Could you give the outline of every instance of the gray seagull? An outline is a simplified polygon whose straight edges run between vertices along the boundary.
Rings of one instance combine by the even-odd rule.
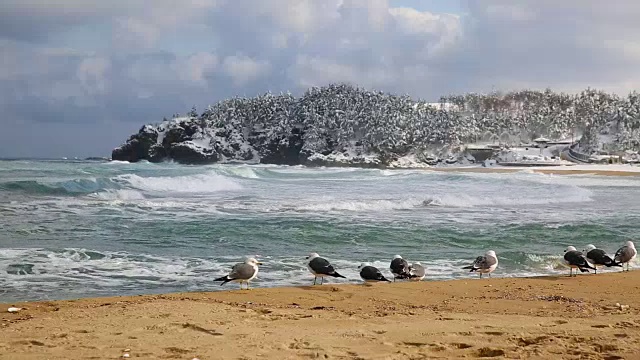
[[[479,273],[481,279],[483,274],[489,274],[495,270],[498,265],[498,259],[495,252],[492,250],[488,250],[484,256],[478,256],[475,260],[472,265],[466,266],[462,269],[468,269],[472,272],[476,272]]]
[[[635,259],[636,255],[637,255],[637,251],[632,241],[627,241],[624,246],[618,249],[614,257],[615,261],[621,264],[627,264],[627,271],[629,271],[630,262]]]
[[[247,284],[247,290],[249,290],[249,282],[257,276],[258,272],[258,265],[262,265],[262,263],[257,261],[255,258],[251,257],[246,259],[243,263],[238,263],[233,266],[230,273],[227,275],[216,279],[213,281],[222,281],[221,286],[231,281],[240,283],[240,287],[242,290],[242,284],[245,283]]]

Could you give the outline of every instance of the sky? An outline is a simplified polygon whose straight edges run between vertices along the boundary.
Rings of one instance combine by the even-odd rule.
[[[624,94],[638,88],[640,73],[640,2],[633,0],[602,1],[598,0],[185,0],[179,2],[166,0],[0,0],[0,157],[67,157],[106,156],[144,124],[157,122],[176,113],[184,114],[193,106],[200,110],[225,98],[288,91],[299,96],[306,88],[339,82],[436,101],[442,94],[549,88],[560,91],[577,92],[588,87]]]

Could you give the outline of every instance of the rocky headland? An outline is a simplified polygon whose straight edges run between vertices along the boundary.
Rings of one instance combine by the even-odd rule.
[[[546,137],[552,140],[576,138],[579,133],[581,153],[593,154],[605,148],[616,151],[632,150],[640,146],[640,116],[640,102],[635,92],[625,98],[589,89],[575,95],[543,91],[523,91],[506,93],[453,95],[444,97],[436,104],[408,97],[365,90],[341,83],[319,88],[312,88],[297,98],[289,94],[266,94],[251,98],[234,98],[222,101],[199,114],[194,107],[188,114],[171,118],[154,125],[145,125],[123,144],[112,151],[112,159],[133,162],[144,160],[152,162],[173,161],[186,164],[203,164],[236,162],[290,165],[379,167],[418,167],[475,163],[498,156],[500,147],[527,144],[537,137]],[[497,151],[482,154],[482,159],[477,158],[480,151],[470,151],[465,144],[493,144]]]

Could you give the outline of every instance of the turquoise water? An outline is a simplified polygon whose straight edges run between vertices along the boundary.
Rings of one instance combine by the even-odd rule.
[[[257,255],[264,262],[254,286],[308,285],[313,279],[306,269],[304,257],[314,251],[330,259],[349,282],[358,282],[357,265],[366,260],[386,271],[394,254],[425,264],[430,281],[471,276],[459,268],[490,248],[498,253],[500,264],[493,276],[529,276],[565,272],[559,261],[565,247],[572,244],[581,249],[590,242],[613,253],[626,240],[640,236],[640,179],[634,177],[558,176],[522,172],[511,174],[448,173],[413,170],[338,169],[242,165],[188,166],[165,164],[75,161],[0,161],[0,298],[1,302],[184,291],[205,291],[232,288],[232,283],[221,287],[211,279],[225,274],[231,265],[248,255]]]

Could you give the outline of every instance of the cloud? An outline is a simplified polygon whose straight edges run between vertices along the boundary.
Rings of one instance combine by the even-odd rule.
[[[225,73],[231,78],[233,83],[236,87],[240,87],[264,75],[271,70],[269,63],[263,60],[255,60],[243,55],[237,56],[229,56],[225,58],[223,65]]]
[[[103,95],[107,93],[109,84],[107,76],[111,66],[111,62],[110,59],[102,57],[90,57],[82,60],[78,66],[76,75],[88,95]]]
[[[516,1],[494,0],[479,2],[468,0],[466,6],[468,14],[464,28],[463,41],[447,70],[460,69],[462,75],[468,78],[471,86],[477,89],[485,89],[491,86],[500,88],[523,87],[551,87],[568,91],[577,91],[588,86],[605,88],[612,91],[625,92],[630,89],[623,83],[631,77],[640,80],[640,73],[631,66],[640,60],[632,51],[640,46],[640,28],[634,22],[640,14],[640,3],[626,2],[615,7],[600,1],[564,1],[560,3],[553,1]],[[471,58],[465,58],[464,53],[478,55]]]
[[[0,111],[15,124],[45,124],[52,131],[59,129],[59,137],[93,136],[95,141],[78,142],[78,151],[110,151],[104,144],[116,145],[130,134],[109,132],[107,140],[98,133],[79,133],[91,125],[113,124],[113,129],[129,129],[196,106],[200,108],[228,97],[289,90],[298,94],[310,86],[319,86],[334,82],[350,82],[367,87],[435,100],[446,93],[500,89],[549,87],[573,92],[589,86],[624,93],[640,81],[640,27],[636,25],[640,12],[640,3],[626,2],[614,5],[595,0],[540,1],[526,0],[459,0],[448,12],[444,3],[402,1],[388,0],[197,0],[182,2],[159,0],[151,3],[141,0],[83,1],[5,0],[0,17]],[[11,154],[11,138],[0,145],[0,153]],[[49,154],[45,139],[40,147],[33,147],[34,154]],[[93,143],[102,148],[86,148]]]

